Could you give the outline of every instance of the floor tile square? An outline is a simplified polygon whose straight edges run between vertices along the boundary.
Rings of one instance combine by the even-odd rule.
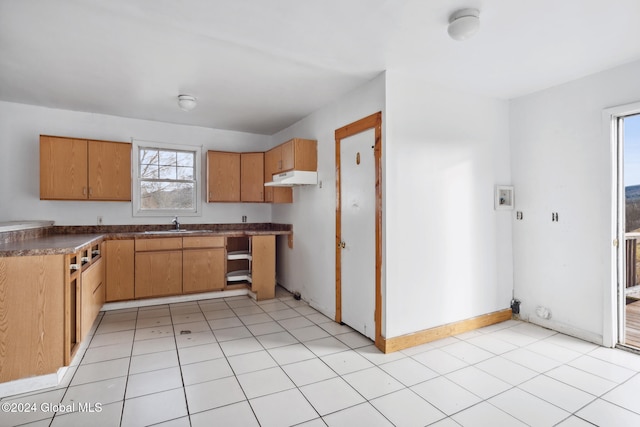
[[[537,372],[515,363],[500,356],[497,356],[479,363],[474,366],[512,385],[518,385],[538,375]]]
[[[229,317],[211,320],[209,322],[210,327],[214,332],[218,330],[223,329],[235,327],[240,327],[244,326],[239,317],[233,316],[234,317]]]
[[[263,314],[265,313],[263,309],[259,306],[257,305],[250,305],[252,306],[237,307],[233,309],[234,313],[238,316],[244,316],[258,314]]]
[[[517,386],[521,389],[529,393],[572,413],[583,407],[594,400],[595,396],[544,375],[541,375]]]
[[[467,390],[447,379],[443,377],[439,377],[416,385],[411,387],[412,390],[428,402],[444,413],[450,415],[465,409],[480,402],[481,399]]]
[[[491,334],[480,334],[467,340],[468,343],[476,346],[490,352],[494,354],[501,354],[518,349],[519,347],[502,340],[492,337]]]
[[[135,329],[136,325],[136,319],[131,319],[129,320],[125,320],[117,322],[108,322],[101,321],[95,332],[97,334],[101,334],[105,333],[116,332]]]
[[[264,349],[260,344],[255,338],[251,337],[249,338],[245,338],[228,341],[220,342],[220,345],[224,353],[227,357],[247,353],[258,351]]]
[[[466,342],[460,341],[459,342],[439,348],[446,352],[469,364],[474,364],[495,356],[494,354]]]
[[[80,412],[80,411],[63,414],[57,414],[51,423],[51,427],[75,427],[98,426],[119,426],[121,420],[123,401],[119,401],[101,406],[100,412]],[[28,427],[38,427],[30,423]],[[43,427],[50,425],[48,424],[41,426]]]
[[[92,338],[90,343],[89,348],[93,348],[98,347],[116,344],[133,342],[135,330],[128,330],[126,331],[115,332],[96,335]]]
[[[397,426],[426,426],[446,417],[446,415],[433,406],[409,389],[403,389],[372,400],[369,402],[390,421]]]
[[[269,349],[278,347],[287,346],[293,344],[297,344],[300,342],[288,332],[284,331],[281,332],[262,335],[257,336],[258,341],[262,344],[264,348]]]
[[[468,366],[468,364],[460,359],[440,349],[435,349],[420,353],[412,356],[413,359],[428,367],[428,368],[441,374],[445,374]]]
[[[279,301],[271,301],[267,302],[263,303],[265,304],[260,304],[260,307],[263,311],[268,313],[276,311],[290,309],[290,307],[283,303]]]
[[[640,415],[636,413],[601,399],[598,399],[576,413],[577,416],[597,426],[640,426]]]
[[[166,325],[164,326],[159,326],[147,328],[140,328],[136,329],[135,337],[134,340],[137,341],[153,339],[170,337],[174,337],[174,331],[172,325]]]
[[[615,388],[611,391],[602,396],[602,399],[627,409],[636,413],[640,414],[640,399],[638,399],[638,393],[640,390],[640,373],[626,382]]]
[[[277,322],[271,320],[267,322],[257,324],[247,325],[247,327],[251,332],[255,336],[265,335],[285,331]]]
[[[275,367],[264,370],[237,375],[238,380],[247,397],[251,399],[262,396],[287,390],[296,387],[280,367]]]
[[[156,371],[152,371],[128,376],[126,391],[126,399],[128,399],[154,393],[160,391],[164,391],[183,387],[181,372],[179,367],[174,367]]]
[[[535,342],[535,343],[526,347],[529,350],[533,351],[542,355],[563,363],[567,363],[580,357],[583,354],[570,349],[556,344],[555,344],[548,339]]]
[[[306,347],[310,349],[313,353],[319,357],[347,350],[350,349],[346,345],[338,340],[334,337],[328,337],[324,338],[305,342]]]
[[[142,319],[146,319],[156,317],[164,317],[172,315],[168,306],[151,306],[149,307],[143,307],[139,308],[137,318],[138,320]]]
[[[190,417],[192,427],[209,427],[213,426],[236,427],[259,427],[258,422],[248,401],[240,402],[210,410],[193,414]]]
[[[224,357],[224,354],[218,343],[214,342],[214,343],[179,348],[178,351],[180,364],[183,365]]]
[[[129,375],[152,371],[178,366],[178,359],[176,350],[171,350],[167,351],[164,351],[139,355],[132,357],[129,369]]]
[[[640,371],[640,357],[633,353],[615,348],[598,347],[598,348],[589,353],[589,356],[615,364],[622,367],[636,371]]]
[[[264,312],[259,314],[255,314],[245,315],[240,316],[240,319],[244,325],[248,326],[262,323],[271,322],[272,318]]]
[[[452,417],[459,425],[466,426],[494,426],[525,427],[526,425],[515,418],[494,406],[486,402],[482,402],[453,415]]]
[[[468,367],[448,374],[445,376],[450,380],[475,394],[483,399],[488,399],[513,387],[511,385],[473,366]]]
[[[600,347],[596,344],[573,337],[561,333],[557,333],[544,340],[545,341],[569,349],[573,351],[581,354],[585,354],[590,352]]]
[[[502,354],[501,356],[511,361],[540,373],[546,372],[561,365],[563,363],[524,348],[519,348],[516,350],[507,352]]]
[[[142,317],[137,320],[136,328],[140,329],[171,325],[172,323],[172,319],[170,315],[155,317]]]
[[[211,332],[211,328],[206,320],[191,322],[186,323],[174,324],[174,332],[176,336],[184,336],[184,334],[190,334]]]
[[[187,415],[187,410],[184,392],[181,388],[172,390],[161,392],[126,400],[125,399],[121,427],[133,427],[144,426],[182,417]]]
[[[323,362],[317,358],[310,359],[281,366],[282,368],[293,382],[299,387],[336,377],[338,375]]]
[[[186,395],[190,414],[196,413],[246,400],[245,396],[240,385],[235,377],[227,377],[211,381],[185,386],[184,391]]]
[[[398,381],[378,367],[374,367],[367,369],[358,371],[343,376],[344,380],[346,381],[368,400],[402,389],[404,386]]]
[[[544,374],[559,381],[577,388],[593,395],[599,396],[613,389],[617,384],[613,382],[573,367],[565,365],[562,365]]]
[[[341,375],[373,367],[374,365],[361,355],[353,350],[349,350],[343,352],[335,353],[322,357],[321,360],[323,361],[336,372]]]
[[[225,309],[212,311],[205,311],[204,314],[205,317],[208,321],[213,320],[221,319],[231,317],[237,317],[234,311],[229,308]]]
[[[328,337],[330,336],[326,331],[315,325],[303,327],[302,328],[294,329],[289,331],[295,338],[302,342]]]
[[[542,427],[555,425],[572,414],[519,389],[514,388],[503,393],[488,400],[488,402],[530,426],[540,426]]]
[[[327,332],[332,335],[336,335],[343,334],[355,331],[352,328],[346,325],[338,323],[334,321],[329,322],[325,322],[318,325]]]
[[[139,341],[135,341],[133,345],[132,355],[135,356],[139,355],[172,350],[176,350],[176,345],[175,338],[171,337],[164,338],[160,338],[156,339]]]
[[[326,323],[334,323],[333,319],[330,318],[320,313],[313,313],[315,314],[306,315],[305,317],[309,320],[318,325],[320,325]]]
[[[198,312],[191,313],[177,314],[172,314],[172,323],[175,325],[184,323],[203,322],[207,320],[205,318],[198,308]]]
[[[218,379],[226,377],[233,376],[233,372],[229,364],[225,358],[216,359],[204,361],[181,366],[184,385],[186,386]]]
[[[126,357],[130,357],[132,352],[133,342],[127,342],[125,343],[114,344],[98,347],[90,347],[86,350],[81,363],[86,364]]]
[[[411,386],[430,379],[437,377],[439,374],[411,358],[406,357],[395,361],[379,365],[379,367],[406,386]]]
[[[335,337],[350,348],[355,349],[368,346],[374,342],[371,339],[363,335],[358,332],[353,331],[342,334],[335,335]]]
[[[317,418],[318,414],[309,403],[298,389],[293,389],[265,396],[250,400],[250,403],[259,422],[261,427],[274,427],[291,426]]]
[[[582,356],[568,363],[568,365],[582,370],[601,377],[619,384],[627,380],[636,374],[633,370],[629,369],[586,355],[587,356]]]
[[[274,359],[270,355],[267,351],[263,350],[254,352],[228,357],[228,361],[236,375],[247,373],[278,366]]]
[[[122,358],[113,360],[83,365],[79,366],[70,384],[72,386],[119,377],[127,376],[130,360],[129,358]]]
[[[324,416],[330,413],[356,405],[366,400],[344,380],[341,378],[337,377],[300,387],[300,390],[320,415]]]
[[[229,298],[225,298],[227,305],[233,309],[234,308],[243,307],[254,306],[256,305],[254,301],[248,296],[243,296],[245,297]]]
[[[402,359],[407,357],[403,352],[399,351],[391,353],[384,353],[378,349],[375,345],[371,345],[359,348],[354,350],[374,364],[378,365],[391,362]]]
[[[297,362],[304,360],[312,359],[316,357],[308,348],[301,344],[294,344],[285,346],[272,348],[268,350],[271,356],[276,360],[279,365],[284,365]]]
[[[377,427],[392,426],[392,424],[369,403],[364,403],[329,415],[323,418],[329,427],[348,426],[353,426],[360,425],[370,427]]]
[[[313,322],[302,316],[297,313],[297,317],[288,318],[279,320],[277,319],[281,326],[290,331],[310,326],[314,326]],[[279,313],[278,312],[270,313],[272,318],[275,313]]]
[[[115,402],[124,400],[125,394],[125,388],[127,384],[127,377],[120,377],[69,387],[64,395],[62,402],[65,405],[74,403],[99,403],[106,405]]]
[[[292,318],[301,317],[299,313],[294,310],[290,308],[286,309],[267,312],[272,319],[279,321]]]
[[[568,418],[556,425],[556,427],[592,427],[595,425],[593,424],[588,422],[574,415]]]
[[[218,342],[222,343],[220,342],[235,340],[252,337],[251,332],[245,326],[235,327],[223,329],[219,329],[214,331],[214,335]]]
[[[209,331],[201,332],[187,334],[181,334],[175,336],[175,342],[179,348],[183,348],[187,347],[196,346],[215,343],[217,342],[213,332]]]

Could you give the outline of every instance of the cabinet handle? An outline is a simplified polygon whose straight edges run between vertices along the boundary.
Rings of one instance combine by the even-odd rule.
[[[278,163],[278,170],[282,170],[282,160],[279,160]]]
[[[89,187],[89,196],[92,196],[93,195],[93,191],[92,187]]]
[[[82,192],[83,195],[87,195],[87,187],[83,187]]]

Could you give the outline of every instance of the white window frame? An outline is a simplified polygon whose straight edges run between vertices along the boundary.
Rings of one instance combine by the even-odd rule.
[[[201,193],[202,183],[202,173],[201,169],[202,161],[202,153],[203,147],[199,146],[183,144],[176,144],[160,142],[139,140],[132,139],[133,173],[133,191],[132,193],[133,217],[151,217],[182,216],[186,217],[195,216],[202,216],[202,197]],[[190,210],[180,209],[141,209],[141,183],[139,158],[140,148],[146,148],[185,151],[191,151],[195,153],[194,173],[195,181],[195,208]]]

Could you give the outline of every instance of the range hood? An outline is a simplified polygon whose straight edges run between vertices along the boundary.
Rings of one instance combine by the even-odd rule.
[[[317,172],[292,170],[290,171],[272,175],[273,181],[265,183],[264,186],[281,187],[290,187],[300,185],[313,185],[317,184]]]

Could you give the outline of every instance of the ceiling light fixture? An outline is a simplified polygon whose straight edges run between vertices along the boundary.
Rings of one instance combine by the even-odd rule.
[[[451,38],[458,41],[462,41],[471,37],[477,33],[479,29],[479,9],[468,8],[466,9],[462,9],[455,12],[449,17],[448,33]]]
[[[178,104],[181,110],[186,111],[188,111],[187,112],[192,110],[196,107],[197,103],[196,102],[196,98],[190,95],[186,95],[184,94],[178,96]]]

